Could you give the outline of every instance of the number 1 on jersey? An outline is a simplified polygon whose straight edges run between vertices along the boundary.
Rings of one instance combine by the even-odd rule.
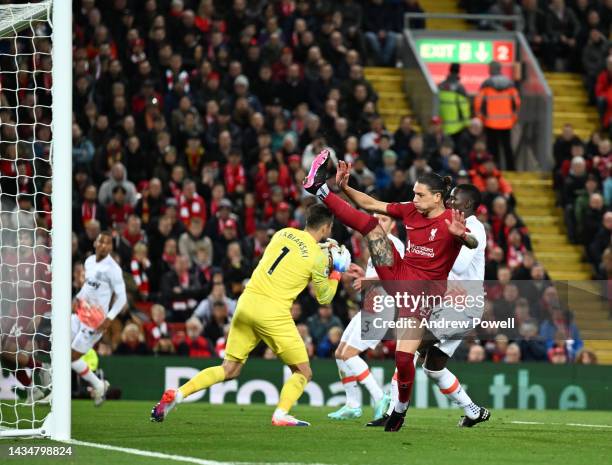
[[[282,259],[289,253],[290,249],[286,247],[283,247],[280,254],[271,266],[268,271],[268,274],[271,275]]]

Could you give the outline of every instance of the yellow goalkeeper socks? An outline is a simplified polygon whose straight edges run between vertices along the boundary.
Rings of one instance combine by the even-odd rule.
[[[290,378],[286,382],[283,387],[280,394],[280,399],[277,407],[287,413],[297,401],[302,394],[307,383],[307,378],[302,374],[297,372],[292,374]]]
[[[207,388],[225,380],[225,374],[224,369],[222,365],[208,368],[201,371],[195,376],[182,386],[179,389],[184,398],[194,393]]]

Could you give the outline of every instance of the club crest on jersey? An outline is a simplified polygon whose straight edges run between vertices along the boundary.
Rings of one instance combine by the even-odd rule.
[[[430,232],[429,241],[433,241],[435,238],[437,232],[437,228],[432,228],[432,230]]]

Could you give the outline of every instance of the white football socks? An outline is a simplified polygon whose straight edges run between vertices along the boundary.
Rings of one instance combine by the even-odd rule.
[[[395,406],[398,401],[399,394],[397,378],[397,373],[395,372],[391,382],[391,401],[387,410],[386,414],[389,415],[393,412]]]
[[[381,400],[384,394],[381,388],[376,381],[371,373],[367,364],[360,356],[355,356],[346,360],[344,364],[349,368],[351,376],[355,376],[360,383],[365,386],[374,402],[377,403]]]
[[[96,376],[90,369],[86,362],[82,359],[80,357],[77,361],[73,361],[71,365],[73,370],[84,380],[88,383],[95,389],[101,389],[104,385],[101,379]]]
[[[399,413],[403,413],[407,410],[409,405],[409,401],[407,402],[402,402],[398,401],[395,403],[394,410],[397,411]]]
[[[344,361],[340,359],[336,359],[337,367],[338,365],[339,375],[341,380],[346,394],[346,405],[350,408],[357,408],[361,407],[361,401],[359,389],[356,379],[352,374]]]
[[[474,419],[478,418],[480,411],[480,407],[473,403],[467,392],[463,389],[455,375],[446,368],[445,369],[438,371],[429,370],[423,366],[423,369],[427,376],[438,385],[440,391],[463,408],[465,413],[469,418]]]
[[[328,183],[323,183],[319,189],[318,189],[316,194],[319,199],[323,200],[329,193],[329,188],[327,184]]]

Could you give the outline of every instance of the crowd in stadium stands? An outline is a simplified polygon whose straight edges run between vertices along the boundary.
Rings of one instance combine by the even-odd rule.
[[[181,354],[196,357],[222,356],[229,322],[242,289],[274,231],[287,226],[303,227],[304,210],[316,200],[301,189],[301,182],[314,156],[325,146],[332,146],[335,158],[352,162],[354,186],[386,201],[409,200],[418,174],[432,170],[451,176],[456,183],[472,182],[483,191],[483,203],[477,213],[489,231],[486,279],[500,279],[495,303],[487,306],[488,319],[518,318],[515,331],[477,334],[482,344],[466,341],[462,356],[469,361],[547,360],[556,363],[593,358],[577,354],[583,344],[569,312],[563,311],[545,272],[532,255],[528,231],[514,211],[512,189],[495,164],[489,129],[477,117],[453,132],[436,117],[423,134],[414,130],[410,116],[403,117],[395,134],[388,134],[376,107],[377,95],[363,73],[363,65],[394,65],[403,11],[422,12],[417,1],[262,2],[144,1],[136,16],[134,3],[123,0],[98,5],[85,0],[75,13],[75,117],[73,125],[75,186],[74,236],[75,290],[82,279],[82,258],[92,251],[92,242],[100,229],[111,228],[115,233],[115,250],[129,284],[132,310],[123,317],[125,324],[100,346],[100,353]],[[319,306],[309,289],[294,304],[291,311],[312,357],[332,357],[344,326],[359,308],[360,297],[347,277],[331,306]],[[355,261],[365,265],[368,250],[360,236],[336,223],[333,236],[350,247]],[[368,356],[392,357],[395,344],[383,343]],[[522,279],[532,283],[520,291],[509,279]],[[424,21],[414,20],[411,27],[424,27]],[[261,356],[273,356],[262,347]]]
[[[534,52],[545,68],[556,70],[583,70],[590,84],[594,86],[594,79],[604,64],[608,51],[608,40],[612,18],[612,4],[606,0],[462,0],[458,2],[470,13],[486,13],[498,15],[513,15],[520,18],[521,22],[484,20],[479,25],[481,29],[506,30],[519,30],[524,34]]]
[[[301,183],[313,158],[325,145],[334,148],[334,158],[353,162],[352,181],[357,188],[386,201],[410,201],[416,176],[431,170],[451,176],[456,183],[472,182],[482,190],[484,200],[477,213],[488,232],[486,279],[498,279],[484,317],[491,320],[514,316],[520,324],[506,332],[481,331],[459,351],[459,359],[513,363],[523,360],[594,363],[592,353],[581,351],[579,332],[532,252],[527,228],[514,210],[515,198],[487,146],[484,124],[476,117],[450,138],[437,116],[422,134],[414,129],[410,116],[403,117],[395,134],[388,133],[377,110],[377,94],[364,76],[363,65],[393,64],[402,11],[421,11],[417,1],[307,1],[119,0],[107,1],[83,0],[74,3],[73,234],[73,295],[84,282],[83,261],[93,250],[93,242],[102,229],[113,230],[115,259],[123,266],[129,297],[129,310],[120,316],[97,349],[100,354],[178,354],[196,357],[222,356],[229,323],[241,291],[275,230],[288,226],[303,227],[305,209],[317,200],[302,190]],[[585,152],[568,130],[556,147],[566,203],[589,218],[589,229],[576,231],[577,238],[592,237],[592,263],[611,263],[612,253],[607,248],[612,220],[589,195],[603,186],[588,184],[585,167],[603,172],[611,145],[594,139],[587,150],[598,154],[580,171],[577,155]],[[331,306],[319,305],[308,288],[290,309],[312,357],[332,357],[344,326],[359,308],[360,297],[346,276]],[[20,154],[16,163],[16,144],[6,144],[3,154],[3,190],[19,188],[19,208],[49,212],[49,199],[43,195],[32,200],[28,176],[48,158],[49,127],[38,124],[32,160]],[[332,235],[350,248],[354,261],[364,266],[369,254],[361,236],[337,223]],[[372,358],[393,357],[394,343],[384,343],[368,354]],[[51,121],[44,108],[36,121]],[[2,128],[4,142],[13,140],[6,127]],[[18,121],[34,117],[25,108]],[[35,75],[21,74],[22,86]],[[2,121],[16,120],[16,114],[7,113]],[[273,355],[263,347],[258,353],[266,358]],[[520,290],[510,279],[528,283]],[[38,219],[48,225],[49,215],[42,213]],[[35,188],[49,193],[49,182]],[[414,21],[413,27],[424,27],[423,21]],[[34,66],[24,58],[21,67]],[[606,181],[606,200],[612,194]],[[43,57],[38,69],[49,64]],[[23,132],[21,141],[33,137]],[[22,101],[31,95],[23,90]]]
[[[558,191],[559,203],[563,207],[569,239],[572,243],[583,245],[588,262],[593,266],[593,275],[596,279],[607,280],[612,277],[612,246],[610,241],[612,232],[612,179],[609,174],[612,163],[612,147],[609,139],[595,131],[587,142],[582,140],[574,133],[573,126],[566,124],[561,135],[557,137],[554,147],[554,182]]]

